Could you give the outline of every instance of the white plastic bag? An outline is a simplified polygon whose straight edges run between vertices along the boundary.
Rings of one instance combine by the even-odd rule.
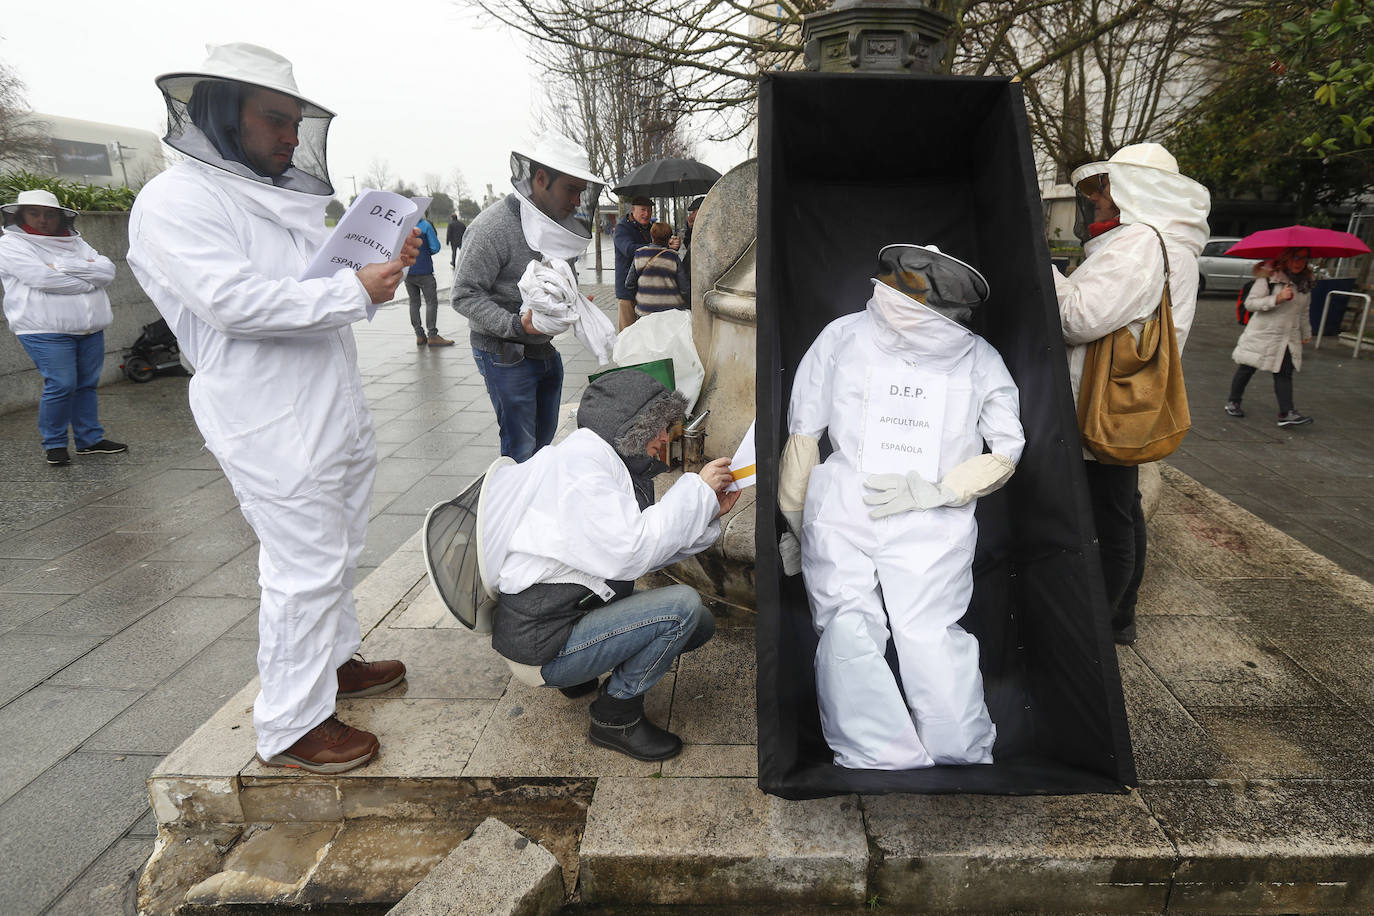
[[[643,316],[618,334],[612,355],[615,364],[623,366],[667,358],[673,359],[676,390],[687,399],[687,410],[690,415],[699,396],[704,378],[704,369],[698,356],[692,336],[690,311],[675,309]]]

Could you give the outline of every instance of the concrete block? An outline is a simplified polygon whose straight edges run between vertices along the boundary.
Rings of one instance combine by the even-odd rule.
[[[495,818],[488,818],[465,840],[431,871],[389,912],[390,916],[547,916],[558,912],[564,900],[561,867],[553,855]]]
[[[1207,778],[1222,774],[1223,758],[1212,738],[1141,659],[1137,651],[1120,647],[1117,652],[1136,767],[1139,778],[1145,780]]]
[[[508,665],[491,647],[490,639],[459,626],[437,629],[410,629],[379,627],[370,634],[362,646],[362,652],[369,659],[399,658],[406,663],[407,679],[385,696],[417,699],[500,698],[511,675]]]
[[[570,701],[554,689],[529,687],[512,679],[495,708],[463,771],[465,777],[647,776],[659,770],[659,764],[638,761],[617,752],[592,745],[587,739],[589,697]],[[672,674],[656,684],[646,699],[646,710],[653,720],[661,723],[667,720],[666,705],[672,694]]]
[[[1136,795],[1017,797],[962,795],[865,795],[862,801],[871,838],[882,857],[874,872],[870,889],[883,907],[919,909],[924,912],[1163,912],[1175,861],[1174,849]]]
[[[148,792],[151,809],[159,823],[197,825],[242,823],[244,818],[240,797],[240,785],[237,776],[176,777],[155,775],[148,780]]]
[[[758,755],[756,745],[684,744],[682,754],[663,763],[662,772],[663,777],[745,777],[756,778]]]
[[[1217,776],[1234,778],[1303,780],[1308,779],[1339,779],[1374,772],[1374,727],[1348,707],[1334,700],[1331,707],[1244,708],[1232,707],[1201,707],[1192,712],[1213,739],[1228,761]]]
[[[1171,911],[1198,913],[1374,912],[1374,784],[1363,780],[1357,782],[1261,781],[1235,782],[1184,782],[1142,786],[1139,793],[1178,850],[1179,862],[1169,902]]]
[[[336,824],[278,824],[247,832],[225,859],[222,870],[197,884],[187,892],[186,901],[190,905],[221,906],[242,903],[282,903],[294,900],[323,858],[341,827]]]
[[[580,878],[583,902],[598,906],[627,905],[854,906],[864,901],[869,857],[861,812],[855,796],[802,801],[786,800],[763,794],[751,779],[643,779],[607,777],[599,781],[588,815],[581,851]]]
[[[415,821],[374,818],[346,822],[298,895],[298,901],[307,906],[369,902],[393,902],[399,900],[470,833],[477,819],[469,817],[455,820],[433,818]]]
[[[1234,623],[1220,618],[1162,617],[1139,617],[1136,650],[1186,709],[1198,706],[1269,706],[1322,705],[1330,696],[1308,675],[1277,649],[1250,636]]]
[[[740,628],[718,629],[713,639],[698,649],[679,658],[670,729],[692,744],[751,745],[757,743],[757,720],[755,690],[757,671],[753,629]]]
[[[100,689],[74,689],[43,685],[29,691],[0,709],[0,732],[7,736],[0,748],[0,803],[9,798],[44,771],[76,749],[88,737],[138,698],[135,692]]]
[[[393,778],[433,779],[459,777],[495,706],[494,700],[409,699],[388,694],[376,697],[338,701],[336,714],[346,723],[377,735],[381,743],[381,750],[366,766],[340,775],[336,779],[341,783],[356,779]],[[241,771],[250,786],[259,778],[291,784],[302,781],[310,775],[298,770],[265,766],[254,760]]]
[[[252,726],[252,706],[260,685],[255,677],[240,689],[198,729],[160,763],[153,773],[153,778],[168,776],[236,776],[254,754],[256,738]]]
[[[5,914],[43,913],[86,869],[138,819],[147,804],[144,784],[155,758],[77,752],[58,762],[0,807],[0,860],[6,864],[0,872],[0,896]]]

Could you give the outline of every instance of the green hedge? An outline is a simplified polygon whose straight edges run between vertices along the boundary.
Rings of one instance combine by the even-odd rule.
[[[49,190],[55,195],[61,205],[79,211],[126,211],[132,208],[135,197],[134,191],[124,187],[108,187],[83,184],[49,176],[22,171],[0,173],[0,203],[13,203],[21,191],[40,189]]]

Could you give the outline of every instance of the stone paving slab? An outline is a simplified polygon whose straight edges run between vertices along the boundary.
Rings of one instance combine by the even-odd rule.
[[[870,855],[861,811],[854,795],[800,802],[765,795],[750,779],[644,779],[605,777],[599,779],[582,842],[580,883],[583,901],[590,904],[625,902],[692,905],[753,904],[857,905],[864,901]]]
[[[866,825],[879,857],[869,890],[883,906],[944,912],[1161,912],[1165,907],[1176,860],[1174,847],[1141,799],[1133,794],[1025,798],[963,795],[911,795],[865,796],[862,801]]]
[[[563,883],[560,866],[553,855],[495,818],[488,818],[465,840],[431,871],[389,912],[389,916],[546,916],[561,909],[563,901]]]

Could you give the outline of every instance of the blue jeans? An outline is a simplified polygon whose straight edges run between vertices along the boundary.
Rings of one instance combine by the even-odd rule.
[[[556,351],[550,359],[522,358],[511,364],[500,363],[500,357],[473,348],[474,359],[484,381],[498,420],[501,454],[520,462],[527,460],[540,448],[551,443],[557,428],[563,378],[562,358]]]
[[[684,584],[638,592],[589,612],[577,622],[559,655],[540,669],[546,684],[553,687],[572,687],[611,671],[605,692],[620,700],[644,694],[666,674],[676,657],[709,641],[716,628],[714,617],[704,607],[698,592]]]
[[[38,415],[38,425],[44,449],[65,448],[68,444],[68,429],[70,425],[77,449],[93,446],[104,438],[104,431],[98,419],[97,390],[104,359],[104,341],[103,330],[87,335],[55,334],[20,334],[18,338],[45,380]]]

